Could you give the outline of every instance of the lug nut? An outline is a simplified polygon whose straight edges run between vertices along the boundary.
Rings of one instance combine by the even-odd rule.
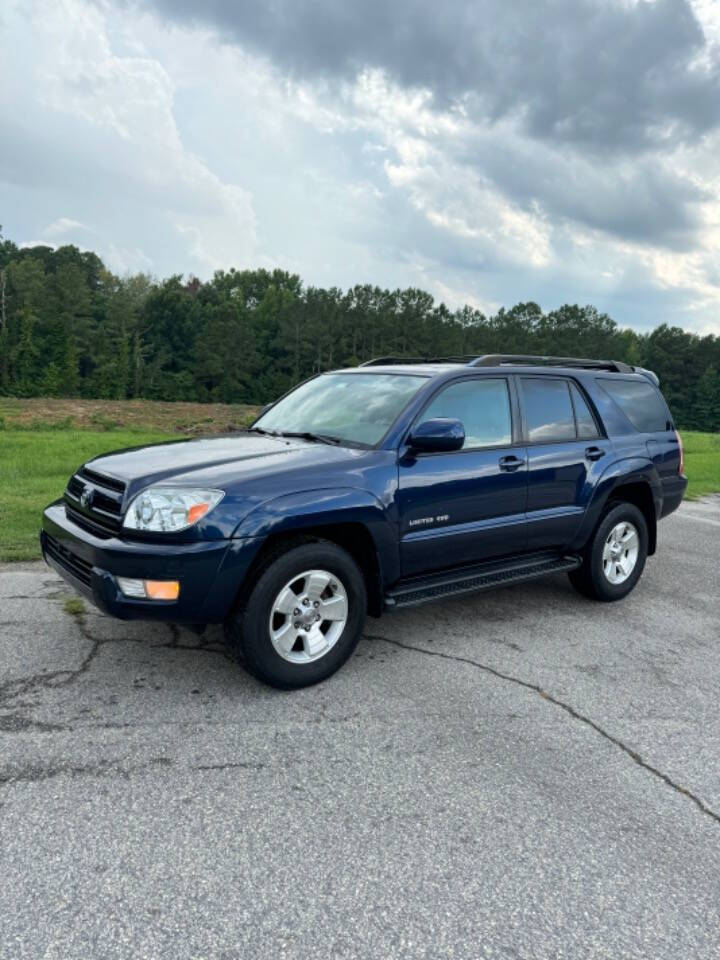
[[[313,606],[316,608],[319,607],[319,601],[317,600],[313,602]]]
[[[293,625],[295,629],[300,629],[301,625],[300,622],[294,622],[294,624]]]
[[[308,606],[310,603],[309,599],[307,598],[303,598],[302,603],[304,606]]]
[[[295,608],[293,612],[295,616],[299,616],[301,612],[299,608]]]

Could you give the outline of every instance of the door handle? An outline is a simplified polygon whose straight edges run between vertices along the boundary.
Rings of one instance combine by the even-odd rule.
[[[525,465],[526,461],[524,458],[519,458],[513,455],[501,457],[499,461],[499,466],[501,470],[508,472],[512,472]]]
[[[601,457],[605,455],[605,451],[601,448],[596,446],[591,446],[585,449],[585,455],[586,459],[593,461],[599,460]]]

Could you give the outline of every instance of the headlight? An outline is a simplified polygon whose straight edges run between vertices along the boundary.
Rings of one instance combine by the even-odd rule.
[[[133,500],[127,510],[123,522],[124,528],[152,532],[173,532],[183,530],[195,524],[220,502],[224,495],[223,491],[216,490],[158,486],[146,489]]]

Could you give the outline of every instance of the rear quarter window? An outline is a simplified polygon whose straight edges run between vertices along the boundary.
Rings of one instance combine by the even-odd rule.
[[[599,432],[595,420],[585,399],[576,384],[571,383],[570,387],[575,415],[578,439],[590,439],[599,437]]]
[[[598,385],[607,393],[639,432],[663,432],[671,428],[671,418],[664,400],[658,390],[649,382],[609,379],[597,379]]]

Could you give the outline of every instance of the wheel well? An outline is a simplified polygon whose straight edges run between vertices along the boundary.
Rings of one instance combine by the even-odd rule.
[[[239,593],[244,594],[255,581],[259,573],[266,565],[272,556],[276,556],[299,544],[320,540],[326,540],[336,544],[346,550],[353,558],[362,572],[365,580],[368,597],[368,613],[374,616],[380,616],[383,602],[381,573],[375,544],[367,528],[362,523],[346,523],[340,524],[314,526],[295,531],[269,535],[262,548],[254,560]]]
[[[631,502],[640,509],[644,516],[648,527],[648,556],[656,553],[657,535],[657,525],[655,504],[651,488],[647,483],[641,482],[621,484],[612,491],[608,501],[608,505],[614,502]]]

